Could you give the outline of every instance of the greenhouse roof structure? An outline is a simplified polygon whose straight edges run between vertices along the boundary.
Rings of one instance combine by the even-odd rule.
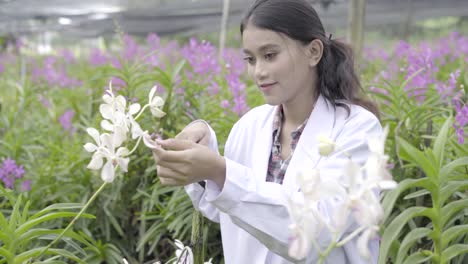
[[[47,31],[58,31],[68,36],[87,37],[94,37],[114,33],[117,24],[125,32],[136,35],[145,35],[152,31],[161,35],[183,32],[191,33],[211,31],[219,28],[224,0],[73,0],[0,0],[0,36],[9,34],[22,35],[37,33]],[[468,0],[368,0],[366,18],[366,25],[382,25],[402,22],[410,19],[417,19],[444,16],[468,16]],[[347,14],[348,0],[309,0],[314,4],[324,21],[325,25],[340,26],[347,24]],[[237,24],[240,20],[242,15],[253,0],[230,0],[229,11],[229,24]]]

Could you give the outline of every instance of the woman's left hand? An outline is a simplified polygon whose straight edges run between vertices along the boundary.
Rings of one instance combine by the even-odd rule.
[[[205,180],[212,180],[217,183],[220,188],[224,185],[225,173],[225,162],[224,158],[205,146],[187,140],[173,139],[157,140],[161,147],[153,149],[153,155],[157,165],[158,176],[163,185],[176,186],[181,186]]]

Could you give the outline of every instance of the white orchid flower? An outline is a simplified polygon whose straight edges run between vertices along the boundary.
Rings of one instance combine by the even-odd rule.
[[[367,178],[372,182],[372,184],[381,189],[391,189],[396,188],[397,184],[396,182],[392,180],[391,174],[388,172],[387,168],[388,156],[384,152],[385,148],[385,144],[386,138],[388,134],[388,126],[386,126],[382,134],[377,136],[375,135],[368,135],[368,145],[370,152],[371,152],[365,165],[366,173]]]
[[[126,147],[119,147],[125,141],[125,133],[123,127],[115,127],[114,133],[110,134],[106,133],[99,135],[99,132],[93,128],[87,128],[88,133],[96,141],[97,145],[90,143],[85,144],[85,150],[89,152],[94,152],[91,160],[87,167],[88,168],[94,170],[98,170],[102,168],[101,177],[105,182],[113,182],[115,175],[115,166],[119,165],[123,171],[127,171],[129,159],[125,157],[130,153]],[[106,157],[107,161],[103,167],[103,159]],[[118,148],[117,151],[114,150]]]
[[[115,177],[115,168],[118,164],[124,172],[128,172],[127,171],[129,160],[128,156],[129,152],[128,148],[123,147],[119,147],[116,152],[115,150],[121,143],[119,136],[118,137],[115,132],[112,135],[108,134],[103,134],[103,138],[104,143],[107,147],[104,152],[104,156],[107,160],[107,161],[103,168],[101,172],[101,177],[103,181],[108,182],[112,182]]]
[[[327,198],[346,195],[345,189],[339,184],[333,181],[323,181],[320,177],[320,171],[316,168],[300,171],[297,175],[297,182],[306,200],[313,202],[319,201],[321,199],[325,199]]]
[[[336,143],[327,137],[323,135],[320,135],[317,137],[318,143],[319,154],[322,156],[328,156],[332,154],[335,150],[336,146]]]
[[[87,152],[94,153],[90,162],[86,167],[93,170],[97,170],[101,168],[103,164],[102,157],[103,159],[103,154],[99,150],[104,147],[99,132],[94,128],[87,128],[87,133],[93,138],[96,143],[96,144],[91,143],[87,143],[83,146]]]
[[[304,231],[296,224],[291,224],[289,227],[292,237],[291,235],[288,252],[289,256],[290,256],[298,260],[304,259],[306,256],[308,252],[310,247],[309,243],[309,239]]]
[[[149,94],[149,104],[150,110],[153,116],[160,118],[164,116],[165,116],[166,113],[161,110],[164,104],[164,100],[159,96],[157,96],[155,95],[157,88],[157,86],[154,86],[151,90]]]
[[[175,242],[175,244],[177,248],[176,253],[175,252],[177,258],[173,264],[192,264],[194,263],[194,259],[192,251],[190,248],[190,247],[184,245],[181,241],[176,239]]]
[[[372,227],[365,230],[364,231],[358,239],[357,244],[358,251],[360,255],[364,257],[366,259],[370,259],[371,255],[368,244],[370,240],[377,236],[378,227]]]

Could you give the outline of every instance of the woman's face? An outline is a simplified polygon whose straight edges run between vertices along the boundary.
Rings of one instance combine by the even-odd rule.
[[[249,23],[243,32],[243,42],[244,58],[247,63],[248,74],[252,78],[263,93],[267,103],[272,105],[285,104],[292,104],[301,101],[299,98],[313,94],[314,82],[316,78],[314,72],[314,67],[310,67],[310,59],[307,50],[307,46],[283,34],[275,32],[270,30],[259,28]]]

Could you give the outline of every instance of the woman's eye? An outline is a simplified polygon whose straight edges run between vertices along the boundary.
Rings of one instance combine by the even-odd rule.
[[[244,60],[250,64],[253,64],[254,62],[254,58],[252,57],[245,57]]]
[[[274,58],[276,55],[276,53],[268,53],[264,55],[264,56],[266,60],[270,60],[274,59]]]

